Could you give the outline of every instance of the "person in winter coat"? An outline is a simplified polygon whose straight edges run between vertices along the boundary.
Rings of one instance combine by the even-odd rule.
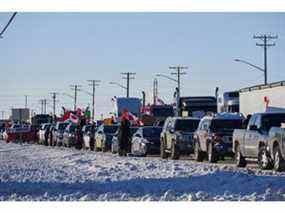
[[[129,120],[127,111],[125,111],[122,116],[121,119],[118,135],[119,148],[118,152],[120,157],[121,156],[126,156],[130,151],[130,122]]]
[[[75,148],[78,149],[82,149],[83,147],[83,137],[82,128],[81,124],[79,124],[76,129],[76,139]]]
[[[49,145],[48,142],[50,132],[50,128],[47,128],[44,134],[44,145],[47,146]]]

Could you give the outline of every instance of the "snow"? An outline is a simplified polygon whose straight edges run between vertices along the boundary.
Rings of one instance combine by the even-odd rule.
[[[96,200],[103,201],[116,200],[169,201],[182,200],[186,201],[207,200],[274,200],[285,201],[285,173],[277,173],[273,171],[264,171],[254,168],[237,169],[234,165],[199,163],[188,160],[164,160],[157,157],[121,157],[108,153],[98,153],[90,151],[84,151],[60,147],[46,147],[41,145],[25,144],[10,144],[0,141],[0,200],[49,200],[68,201],[72,200],[83,201]]]

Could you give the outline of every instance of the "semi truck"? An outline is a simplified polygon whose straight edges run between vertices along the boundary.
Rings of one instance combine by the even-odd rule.
[[[28,122],[30,118],[30,110],[27,108],[12,108],[11,120],[14,122]]]
[[[38,114],[34,116],[33,116],[31,120],[32,125],[36,127],[37,129],[39,128],[41,124],[48,123],[52,123],[53,121],[53,119],[51,115],[47,114]]]
[[[272,83],[265,85],[258,85],[241,89],[239,92],[240,100],[240,112],[245,116],[250,115],[255,113],[270,112],[285,112],[285,81],[282,81],[278,82]]]
[[[217,101],[216,97],[212,96],[191,96],[187,97],[180,97],[178,103],[179,110],[178,115],[184,117],[190,116],[194,117],[201,118],[205,115],[211,113],[216,113],[217,111]]]
[[[227,92],[224,92],[222,97],[219,97],[218,100],[218,112],[236,113],[240,112],[239,111],[239,91],[231,91]]]
[[[113,100],[114,115],[118,118],[120,118],[124,110],[126,110],[131,113],[137,117],[140,117],[141,108],[142,106],[141,99],[136,97],[128,97],[130,98],[124,97],[115,97]]]

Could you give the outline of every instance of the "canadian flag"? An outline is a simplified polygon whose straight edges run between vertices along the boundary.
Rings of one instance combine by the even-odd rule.
[[[78,116],[83,116],[84,115],[82,109],[78,108],[77,107],[76,114]]]
[[[134,125],[143,126],[144,125],[142,121],[140,119],[130,112],[128,112],[128,117],[130,122],[131,121]]]
[[[74,123],[77,124],[79,121],[78,117],[75,115],[71,113],[70,112],[69,120]]]

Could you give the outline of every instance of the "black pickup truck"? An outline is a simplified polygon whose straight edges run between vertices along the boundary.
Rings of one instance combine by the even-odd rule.
[[[280,127],[285,120],[285,113],[257,113],[253,114],[249,121],[246,129],[235,129],[233,133],[233,151],[235,154],[235,159],[237,167],[245,167],[247,163],[247,160],[257,160],[258,164],[261,169],[271,169],[273,166],[273,160],[270,154],[268,143],[270,139],[269,132],[272,127]]]

